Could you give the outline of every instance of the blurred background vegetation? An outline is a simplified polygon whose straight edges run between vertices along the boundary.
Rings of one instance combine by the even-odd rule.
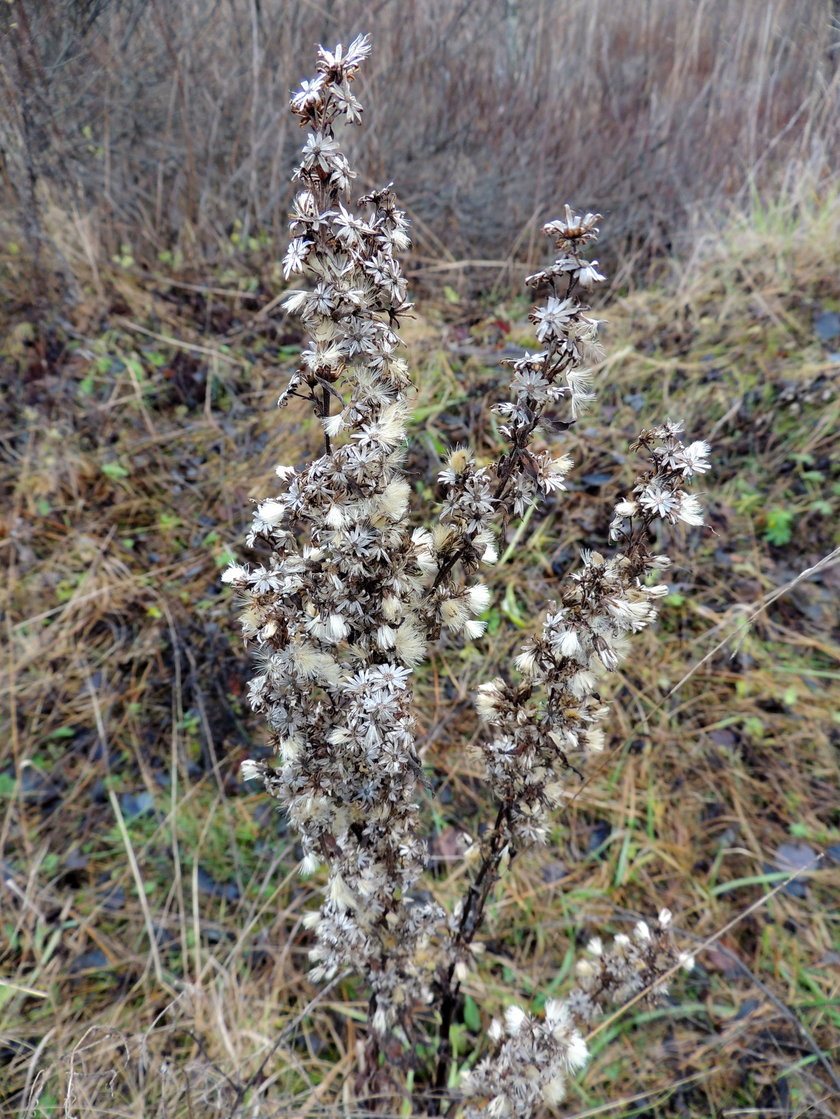
[[[626,272],[682,247],[698,212],[730,207],[806,172],[816,180],[836,169],[839,141],[837,0],[644,0],[630,5],[606,0],[351,0],[7,0],[0,15],[4,91],[11,111],[3,114],[3,214],[18,217],[25,257],[37,256],[57,223],[107,257],[126,251],[140,264],[176,259],[198,264],[285,237],[289,174],[300,141],[286,101],[316,43],[337,41],[359,26],[374,33],[376,51],[360,82],[367,126],[347,141],[361,171],[361,189],[393,178],[414,221],[415,252],[431,259],[532,259],[541,250],[535,231],[567,198],[605,214],[605,252]]]
[[[516,861],[489,909],[481,970],[470,980],[452,1039],[459,1063],[473,1061],[490,1020],[512,996],[534,1010],[570,985],[572,960],[588,937],[670,906],[687,949],[726,929],[660,1013],[633,1010],[601,1035],[566,1111],[574,1115],[836,1117],[840,1108],[840,724],[838,366],[840,362],[840,3],[835,0],[3,0],[0,4],[0,461],[5,689],[0,736],[0,1113],[29,1116],[279,1117],[349,1114],[341,1090],[355,1068],[366,994],[351,977],[323,990],[308,983],[305,912],[317,904],[319,877],[301,882],[285,818],[237,776],[241,759],[265,755],[265,730],[242,700],[250,669],[218,573],[242,547],[250,500],[270,493],[272,466],[320,454],[318,434],[302,406],[273,407],[302,347],[299,327],[280,310],[290,176],[302,138],[286,109],[289,92],[312,71],[315,47],[371,31],[375,48],[359,79],[364,126],[342,137],[359,172],[358,193],[392,179],[411,216],[414,246],[405,263],[418,312],[403,333],[418,386],[406,463],[418,522],[426,519],[446,447],[468,441],[486,458],[500,451],[490,405],[508,391],[502,359],[534,345],[521,278],[548,254],[538,228],[567,202],[604,213],[601,264],[611,279],[592,299],[606,323],[596,406],[564,439],[576,463],[571,488],[528,516],[501,547],[486,638],[465,650],[444,642],[417,677],[418,747],[438,800],[428,810],[431,875],[449,905],[463,892],[462,843],[492,812],[466,744],[478,733],[471,698],[478,683],[504,670],[583,547],[604,547],[611,508],[634,476],[627,448],[638,428],[677,417],[715,449],[704,497],[710,527],[660,542],[676,560],[658,631],[639,635],[637,653],[612,683],[613,735],[545,848]]]

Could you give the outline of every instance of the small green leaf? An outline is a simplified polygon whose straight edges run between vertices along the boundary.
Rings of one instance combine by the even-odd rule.
[[[138,381],[144,381],[146,378],[146,372],[142,363],[135,355],[127,355],[124,360],[126,366],[134,375]]]
[[[112,480],[124,478],[129,476],[129,471],[123,466],[116,462],[107,462],[101,465],[102,473]]]
[[[443,288],[443,294],[447,303],[452,304],[456,304],[460,303],[460,297],[456,290],[447,284]]]
[[[785,706],[791,707],[795,706],[798,700],[798,693],[795,686],[791,685],[783,692],[782,699]]]
[[[76,579],[63,579],[56,585],[55,592],[56,600],[60,603],[64,603],[70,600],[75,592],[76,588]]]
[[[758,716],[747,716],[743,722],[743,729],[753,740],[760,740],[764,737],[765,727],[764,723]]]
[[[501,614],[497,607],[491,607],[486,616],[487,618],[487,627],[486,631],[488,635],[493,635],[498,631],[501,625]]]
[[[528,624],[528,620],[525,616],[514,592],[514,585],[511,581],[507,586],[501,608],[506,617],[515,625],[519,628],[523,628]]]
[[[466,994],[464,1002],[463,1015],[464,1022],[469,1029],[475,1033],[479,1033],[481,1029],[481,1015],[475,1000],[470,996]]]
[[[792,528],[795,518],[795,514],[788,510],[772,510],[767,513],[766,521],[765,540],[771,544],[779,547],[788,544],[793,536]]]

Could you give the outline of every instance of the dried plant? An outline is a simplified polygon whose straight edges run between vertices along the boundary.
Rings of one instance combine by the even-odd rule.
[[[310,342],[280,404],[297,395],[311,402],[323,428],[324,453],[303,470],[280,465],[281,493],[258,505],[246,543],[264,555],[262,562],[229,567],[224,577],[243,596],[243,636],[257,651],[258,672],[250,682],[250,701],[269,721],[277,765],[248,761],[242,768],[284,806],[302,844],[304,875],[324,865],[329,876],[322,906],[306,920],[315,935],[312,978],[316,983],[350,970],[362,975],[370,993],[369,1032],[356,1091],[372,1110],[406,1095],[399,1070],[414,1069],[414,1103],[425,1112],[529,1116],[538,1104],[562,1100],[567,1077],[587,1061],[584,1031],[608,1004],[638,997],[660,1000],[676,961],[667,912],[604,949],[598,940],[578,967],[578,986],[562,1001],[550,1001],[539,1019],[512,1005],[490,1032],[492,1048],[452,1089],[450,1033],[461,1000],[460,985],[480,950],[475,938],[503,864],[531,845],[546,842],[549,820],[576,786],[584,759],[605,745],[599,681],[626,657],[632,634],[653,623],[666,586],[657,580],[670,561],[649,548],[654,522],[702,524],[699,503],[683,487],[708,467],[708,444],[681,442],[681,424],[641,432],[635,445],[649,461],[629,495],[614,508],[611,556],[588,551],[545,615],[540,633],[526,643],[508,680],[498,677],[480,686],[475,705],[489,730],[480,747],[497,816],[467,856],[476,867],[464,899],[449,913],[423,882],[428,846],[419,803],[428,791],[416,749],[411,676],[442,632],[468,641],[480,638],[491,594],[477,573],[495,562],[500,536],[540,498],[563,488],[572,460],[534,449],[535,436],[561,433],[593,398],[586,369],[599,328],[579,295],[604,278],[582,252],[597,236],[599,215],[572,212],[544,227],[558,248],[555,263],[527,280],[550,294],[531,315],[542,350],[513,361],[512,398],[495,406],[507,448],[497,461],[479,464],[468,449],[456,448],[438,478],[444,496],[432,528],[412,527],[411,489],[402,471],[411,380],[399,350],[399,321],[410,309],[397,254],[408,246],[406,221],[389,186],[348,204],[354,174],[338,143],[337,124],[359,122],[362,110],[351,85],[370,43],[360,36],[348,48],[319,49],[317,75],[292,96],[291,109],[309,131],[299,163],[286,277],[306,272],[314,284],[287,296],[286,309],[302,317]]]

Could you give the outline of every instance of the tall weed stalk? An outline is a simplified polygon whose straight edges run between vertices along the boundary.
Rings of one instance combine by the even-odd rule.
[[[369,995],[367,1036],[354,1088],[359,1105],[376,1112],[410,1105],[420,1114],[522,1116],[563,1099],[569,1077],[587,1062],[586,1032],[608,1005],[664,998],[667,979],[678,965],[667,910],[607,945],[595,938],[576,968],[576,987],[536,1016],[512,1003],[488,1029],[487,1048],[455,1070],[450,1037],[463,1004],[461,985],[480,960],[480,932],[489,897],[515,857],[547,840],[549,825],[578,785],[586,759],[606,745],[600,680],[617,669],[632,647],[632,635],[655,622],[669,559],[650,548],[656,522],[702,524],[700,504],[684,487],[709,466],[706,442],[683,443],[678,422],[640,432],[634,447],[645,459],[634,487],[614,509],[609,552],[586,552],[506,674],[482,683],[474,701],[487,730],[480,742],[488,797],[496,806],[466,853],[468,885],[460,901],[448,910],[431,887],[423,807],[430,793],[416,745],[412,676],[442,636],[466,642],[480,640],[492,594],[480,575],[497,560],[502,535],[535,503],[564,489],[572,460],[540,447],[569,428],[593,399],[587,368],[599,328],[582,298],[603,276],[583,251],[597,239],[599,215],[571,211],[544,227],[556,246],[555,262],[526,281],[546,297],[530,314],[541,349],[513,361],[509,398],[493,407],[506,448],[495,461],[479,462],[469,448],[454,448],[439,475],[440,502],[424,528],[403,468],[412,383],[400,350],[399,323],[411,310],[398,257],[409,245],[407,224],[390,184],[350,204],[354,173],[338,141],[342,127],[362,120],[352,83],[371,46],[367,36],[318,54],[317,73],[292,96],[291,109],[308,132],[299,165],[285,275],[306,274],[310,284],[287,295],[286,309],[301,317],[310,340],[280,404],[300,396],[311,404],[322,428],[322,453],[304,469],[281,464],[277,493],[257,506],[246,543],[256,560],[231,566],[223,577],[243,599],[242,628],[259,666],[249,685],[250,702],[268,721],[277,763],[247,761],[242,768],[284,806],[302,848],[301,874],[326,868],[323,902],[305,921],[313,934],[311,978],[316,984],[350,972],[362,977]]]

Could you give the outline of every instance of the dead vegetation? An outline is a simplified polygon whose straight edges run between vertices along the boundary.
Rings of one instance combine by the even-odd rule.
[[[462,833],[486,817],[478,769],[462,748],[477,732],[471,695],[518,647],[580,547],[604,546],[611,504],[633,474],[626,448],[640,425],[683,416],[690,436],[711,440],[715,466],[704,498],[711,526],[680,551],[659,630],[645,635],[613,694],[610,750],[587,774],[547,850],[520,861],[488,912],[485,957],[454,1030],[457,1062],[464,1065],[511,987],[531,1010],[571,984],[570,963],[593,923],[614,928],[668,905],[699,964],[661,1013],[627,1012],[592,1040],[593,1061],[568,1106],[573,1115],[833,1117],[840,1106],[838,584],[837,368],[840,349],[840,201],[827,171],[836,152],[836,5],[784,0],[752,5],[652,3],[629,24],[618,5],[481,2],[457,6],[380,4],[375,86],[401,58],[411,95],[372,120],[367,166],[404,182],[415,216],[418,316],[404,332],[418,383],[409,461],[418,513],[435,494],[434,473],[447,446],[467,440],[489,456],[497,442],[489,407],[507,379],[498,359],[532,341],[517,264],[539,251],[529,232],[560,201],[605,204],[623,284],[597,312],[608,320],[597,406],[567,437],[576,465],[571,489],[508,541],[496,573],[487,637],[467,653],[442,645],[419,686],[422,758],[442,809],[427,816],[436,887],[447,900],[462,892]],[[12,95],[29,75],[34,95],[3,120],[0,378],[5,689],[0,751],[0,1112],[28,1116],[279,1117],[345,1114],[340,1086],[356,1070],[366,996],[347,979],[318,990],[307,981],[305,915],[319,883],[300,880],[283,817],[238,781],[239,760],[258,756],[262,730],[242,699],[249,668],[236,635],[236,608],[218,580],[276,463],[308,459],[319,442],[303,410],[273,408],[301,345],[296,326],[277,311],[286,177],[297,136],[276,137],[304,53],[359,12],[353,0],[290,8],[276,3],[61,3],[16,5],[31,15],[31,38],[5,39],[3,79]],[[413,95],[435,49],[445,52],[449,84],[422,100]],[[520,172],[558,119],[566,122],[555,148],[517,194]],[[238,43],[236,73],[220,69],[219,43]],[[60,10],[82,21],[39,30],[38,19]],[[474,282],[462,256],[495,262]],[[433,190],[449,174],[459,186],[448,200]],[[430,121],[449,120],[445,145]],[[511,115],[493,124],[498,97]],[[557,41],[587,48],[556,54]]]
[[[217,576],[275,462],[306,458],[316,438],[305,415],[272,407],[299,344],[292,325],[223,278],[203,285],[105,266],[75,324],[15,323],[4,346],[3,462],[8,706],[0,771],[4,941],[0,995],[4,1107],[33,1117],[69,1113],[138,1116],[335,1114],[342,1082],[355,1066],[364,995],[347,980],[319,992],[305,980],[307,936],[300,923],[318,883],[300,882],[283,818],[239,783],[237,765],[261,733],[241,697],[248,670],[235,633],[234,609]],[[441,648],[421,683],[418,707],[424,762],[444,808],[429,819],[430,850],[443,896],[459,892],[459,833],[480,820],[480,775],[461,748],[476,732],[470,692],[516,649],[579,547],[603,543],[611,502],[632,474],[624,452],[639,423],[679,414],[693,437],[711,437],[716,457],[706,496],[712,529],[693,539],[701,562],[677,566],[658,633],[645,635],[615,694],[610,751],[581,786],[548,849],[523,859],[489,913],[486,956],[455,1031],[461,1064],[510,987],[534,1008],[569,981],[570,961],[591,920],[614,925],[667,904],[689,947],[727,930],[699,955],[698,968],[660,1015],[630,1012],[594,1041],[596,1057],[574,1100],[573,1113],[661,1115],[832,1115],[838,1098],[838,782],[836,553],[837,463],[838,199],[803,191],[708,238],[674,281],[612,301],[598,406],[569,436],[576,465],[572,489],[510,541],[496,573],[488,636],[475,651]],[[529,338],[523,302],[471,303],[453,292],[445,301],[424,300],[407,337],[419,384],[410,460],[418,509],[432,494],[440,451],[465,438],[489,453],[495,444],[488,408],[502,386],[501,352]]]
[[[243,268],[254,255],[285,237],[290,175],[299,142],[286,102],[315,43],[345,40],[360,30],[375,34],[375,62],[361,82],[361,99],[372,109],[352,161],[368,172],[363,191],[393,178],[413,221],[415,249],[427,265],[486,262],[473,270],[484,285],[487,265],[509,261],[508,282],[519,285],[520,265],[542,252],[537,230],[567,198],[604,214],[608,272],[623,286],[645,262],[666,257],[681,244],[684,221],[697,207],[743,206],[751,190],[772,188],[791,164],[828,176],[837,167],[840,96],[838,10],[834,0],[649,0],[640,7],[603,0],[411,0],[348,0],[290,4],[283,0],[18,0],[0,13],[0,78],[11,113],[0,115],[4,167],[0,196],[29,258],[42,265],[61,224],[82,222],[95,259],[129,258],[153,267],[188,262],[214,270],[225,259]],[[71,268],[51,285],[73,297]],[[50,222],[50,203],[62,214],[61,223]]]

